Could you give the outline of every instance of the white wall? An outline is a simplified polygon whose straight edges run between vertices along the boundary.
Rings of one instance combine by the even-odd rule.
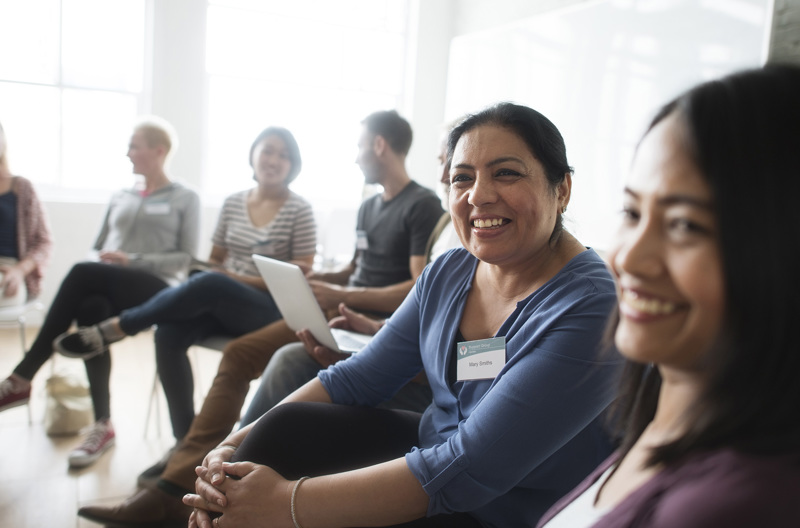
[[[439,128],[445,119],[445,101],[450,44],[451,38],[501,26],[540,13],[575,5],[595,3],[595,0],[414,0],[412,20],[416,36],[408,82],[412,89],[406,102],[406,112],[415,130],[415,142],[409,157],[409,168],[413,177],[424,184],[435,187],[436,147]],[[205,23],[205,3],[194,0],[152,1],[152,28],[154,38],[151,111],[167,118],[180,130],[181,144],[172,164],[172,172],[198,187],[201,183],[202,165],[201,145],[205,128],[202,109],[205,102],[204,64],[200,52],[205,44],[202,28]],[[64,276],[74,263],[84,258],[95,236],[105,204],[45,202],[45,208],[49,216],[56,243],[52,261],[45,279],[43,301],[48,305]],[[800,0],[775,0],[775,17],[770,47],[775,58],[800,62]],[[217,214],[217,204],[204,204],[200,256],[208,254],[210,234]]]
[[[444,119],[445,101],[450,42],[454,33],[455,9],[458,4],[457,0],[417,0],[412,23],[414,30],[412,50],[412,68],[407,82],[406,118],[411,122],[414,134],[414,140],[407,162],[410,175],[420,183],[435,189],[438,183],[437,162],[439,139]]]
[[[576,4],[597,2],[596,0],[470,0],[458,0],[458,8],[454,13],[454,36],[459,36],[477,32],[487,29],[501,26],[542,13]]]
[[[567,216],[567,228],[585,244],[603,250],[608,248],[618,227],[622,190],[636,144],[652,115],[662,104],[693,85],[744,68],[763,64],[771,24],[769,0],[740,0],[735,4],[707,3],[690,0],[679,0],[667,2],[623,1],[574,3],[568,7],[453,38],[451,46],[446,116],[454,117],[499,101],[512,101],[535,108],[551,119],[563,134],[570,164],[575,168],[572,195]]]

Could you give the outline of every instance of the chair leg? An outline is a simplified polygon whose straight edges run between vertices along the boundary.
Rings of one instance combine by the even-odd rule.
[[[26,325],[25,327],[26,320],[24,315],[21,315],[18,319],[18,325],[20,333],[20,337],[23,355],[23,356],[27,353],[26,332]]]
[[[147,412],[144,430],[144,438],[147,438],[147,434],[149,429],[150,421],[153,410],[155,410],[156,430],[157,437],[161,437],[161,424],[159,400],[159,395],[158,391],[159,385],[158,371],[155,372],[151,393],[150,401]]]
[[[23,357],[27,353],[25,317],[24,315],[20,315],[18,319],[18,326],[20,334],[20,339],[22,350]],[[32,425],[32,414],[30,400],[26,403],[29,426]]]
[[[195,399],[200,401],[199,403],[202,407],[202,403],[205,397],[205,393],[201,374],[200,361],[200,355],[197,346],[191,347],[193,359],[192,363],[193,381],[195,388]]]

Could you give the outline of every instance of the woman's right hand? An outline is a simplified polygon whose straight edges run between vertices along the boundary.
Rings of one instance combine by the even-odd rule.
[[[223,464],[230,461],[237,446],[226,444],[221,444],[208,453],[204,459],[202,465],[195,470],[198,477],[196,481],[196,491],[200,494],[209,502],[219,504],[223,507],[226,503],[225,495],[217,487],[224,482],[226,477],[225,473],[223,469]],[[211,486],[202,486],[202,482],[207,482]],[[203,494],[199,491],[204,489]]]

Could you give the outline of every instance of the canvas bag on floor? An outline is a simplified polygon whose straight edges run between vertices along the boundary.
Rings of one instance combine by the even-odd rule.
[[[75,435],[83,428],[93,423],[94,419],[93,407],[87,383],[81,377],[71,374],[54,374],[46,381],[46,408],[44,424],[47,435]]]

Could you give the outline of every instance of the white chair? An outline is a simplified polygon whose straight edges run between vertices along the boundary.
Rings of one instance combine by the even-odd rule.
[[[144,436],[147,437],[151,416],[155,411],[156,436],[161,437],[161,424],[160,407],[158,404],[160,380],[156,370],[152,386],[150,402],[148,408],[144,430]],[[235,338],[223,335],[212,335],[194,344],[192,348],[197,347],[205,348],[222,352],[227,344]],[[205,392],[201,383],[201,378],[197,367],[199,360],[196,350],[193,350],[194,354],[193,369],[195,384],[195,390],[200,392],[204,398]]]
[[[26,333],[26,324],[28,315],[33,312],[43,312],[44,308],[43,304],[38,299],[33,299],[21,305],[17,306],[0,307],[0,326],[5,327],[18,327],[20,335],[21,348],[23,356],[27,352]]]
[[[17,327],[19,331],[21,348],[21,352],[23,356],[27,353],[26,323],[29,314],[36,312],[42,313],[45,310],[43,305],[38,299],[33,299],[21,305],[15,306],[0,307],[0,327]],[[29,402],[27,408],[29,423],[32,423],[32,414]]]

